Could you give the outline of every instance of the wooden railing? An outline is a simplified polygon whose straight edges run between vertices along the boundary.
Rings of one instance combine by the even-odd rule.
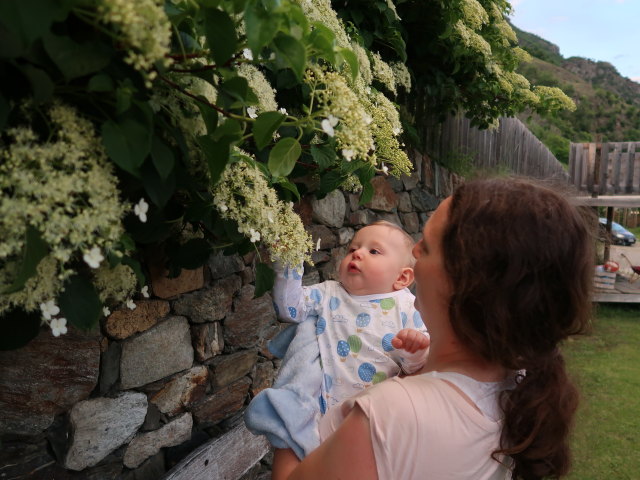
[[[570,181],[578,190],[600,195],[638,195],[640,191],[640,142],[608,142],[604,143],[571,143],[570,151],[569,170]]]
[[[501,117],[498,128],[491,130],[481,130],[470,125],[470,120],[461,114],[449,116],[443,123],[430,123],[426,129],[425,142],[427,153],[439,162],[455,170],[455,164],[458,159],[467,157],[475,169],[502,171],[539,178],[552,178],[562,181],[568,181],[568,175],[563,166],[543,143],[517,118]]]

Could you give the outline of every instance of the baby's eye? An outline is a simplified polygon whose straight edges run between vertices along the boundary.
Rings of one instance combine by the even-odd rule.
[[[382,253],[379,250],[375,249],[371,249],[369,252],[370,254],[375,255]]]
[[[350,247],[348,251],[348,253],[353,253],[356,249],[354,247]]]

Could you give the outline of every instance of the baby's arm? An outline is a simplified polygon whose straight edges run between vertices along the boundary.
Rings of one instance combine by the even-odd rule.
[[[430,339],[426,331],[408,328],[404,328],[397,333],[391,342],[393,347],[403,351],[403,355],[402,370],[406,373],[413,373],[423,366],[426,360],[428,353],[428,348],[430,344]]]
[[[276,274],[272,291],[273,299],[277,312],[278,317],[283,321],[293,323],[299,323],[303,321],[305,317],[304,312],[305,308],[304,293],[302,285],[302,281],[303,267],[284,267],[276,262],[273,266]]]

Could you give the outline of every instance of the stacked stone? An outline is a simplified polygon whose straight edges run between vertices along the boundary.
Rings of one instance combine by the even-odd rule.
[[[125,308],[113,312],[103,322],[100,333],[82,333],[72,329],[66,336],[54,339],[47,330],[19,351],[0,352],[0,476],[8,478],[157,479],[179,463],[166,478],[197,478],[200,473],[209,478],[249,479],[269,478],[260,461],[270,449],[263,438],[248,434],[242,423],[242,412],[252,397],[272,384],[280,362],[268,352],[267,343],[282,327],[276,317],[269,293],[254,299],[254,254],[225,256],[219,253],[212,256],[204,268],[182,271],[178,278],[168,279],[159,259],[148,261],[152,298],[136,300],[136,310]],[[401,179],[380,176],[373,179],[374,195],[370,203],[360,206],[358,195],[334,191],[322,199],[306,198],[296,207],[315,242],[320,238],[320,249],[313,254],[314,266],[305,268],[305,285],[335,278],[338,264],[357,228],[381,218],[401,225],[417,239],[428,215],[459,179],[415,153],[416,172]]]

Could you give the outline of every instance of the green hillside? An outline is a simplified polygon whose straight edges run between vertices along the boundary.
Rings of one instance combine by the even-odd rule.
[[[512,25],[518,37],[520,45],[532,55],[531,62],[521,64],[518,71],[534,85],[539,85],[559,87],[575,101],[577,109],[573,112],[563,111],[554,116],[542,117],[525,112],[518,116],[529,128],[555,155],[561,161],[567,164],[568,160],[570,142],[610,141],[640,141],[640,85],[620,75],[612,64],[578,57],[563,58],[557,46],[535,35],[518,29]]]

